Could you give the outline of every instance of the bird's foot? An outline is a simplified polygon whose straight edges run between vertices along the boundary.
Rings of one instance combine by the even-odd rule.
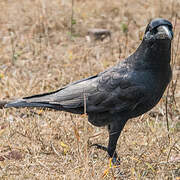
[[[114,157],[113,155],[112,159],[112,163],[117,166],[121,165],[120,164],[120,158],[118,157]]]
[[[91,147],[93,146],[97,148],[98,149],[100,149],[104,151],[108,152],[109,157],[110,157],[110,161],[116,166],[120,165],[120,159],[121,158],[117,157],[117,153],[115,151],[113,155],[114,156],[110,156],[108,151],[108,148],[104,146],[97,144],[92,144]]]
[[[100,149],[105,151],[108,152],[108,148],[104,146],[97,144],[92,144],[91,147],[95,146],[97,149]]]

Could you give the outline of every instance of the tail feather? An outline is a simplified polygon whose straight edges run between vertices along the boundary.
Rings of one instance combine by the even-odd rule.
[[[70,112],[78,114],[83,114],[84,112],[84,105],[85,97],[87,101],[87,97],[85,95],[86,93],[91,94],[93,94],[97,92],[97,86],[96,79],[97,81],[97,76],[93,76],[86,79],[80,80],[66,86],[56,91],[51,92],[47,93],[39,94],[27,97],[26,97],[12,101],[5,105],[5,108],[13,107],[17,108],[26,107],[32,107],[49,108],[57,110]]]
[[[27,97],[23,97],[23,98],[10,101],[6,104],[5,105],[4,107],[7,108],[13,107],[15,108],[32,107],[50,108],[61,110],[61,105],[57,104],[53,104],[49,103],[51,100],[51,95],[54,94],[60,90],[58,90],[53,92],[47,93],[39,94]]]
[[[0,101],[0,109],[4,108],[5,106],[8,102],[9,101]]]
[[[78,114],[82,114],[84,113],[84,109],[80,107],[81,108],[68,108],[61,106],[63,105],[57,104],[53,104],[46,102],[36,102],[36,101],[34,102],[30,101],[32,102],[27,102],[26,99],[17,99],[19,100],[15,100],[7,103],[4,107],[7,108],[13,107],[16,108],[23,108],[27,107],[34,108],[48,108],[60,111],[64,111],[73,113]]]
[[[17,99],[19,100],[12,101],[8,103],[3,107],[7,108],[12,107],[16,108],[31,107],[37,107],[46,108],[50,108],[54,109],[61,110],[61,106],[59,105],[54,104],[50,104],[47,102],[27,102],[26,100],[22,99]]]

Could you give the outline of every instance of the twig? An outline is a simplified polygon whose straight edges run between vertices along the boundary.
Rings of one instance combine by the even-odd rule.
[[[43,167],[47,170],[49,171],[49,169],[45,164],[38,160],[35,161],[37,162]]]
[[[171,86],[172,92],[172,97],[175,104],[176,107],[177,102],[176,104],[175,96],[175,92],[177,85],[177,81],[178,77],[177,75],[175,82],[173,83],[172,81],[172,88]]]
[[[178,39],[177,43],[176,52],[174,54],[174,63],[173,66],[175,64],[177,57],[179,48],[180,36],[180,31],[178,34]]]
[[[55,148],[52,142],[51,144],[52,150],[53,150],[55,154],[58,154],[56,155],[60,157],[61,155],[60,154]]]
[[[120,44],[120,40],[118,40],[118,47],[119,55],[119,59],[121,59],[121,55],[122,51]]]
[[[80,153],[79,139],[77,138],[77,134],[75,133],[79,132],[76,130],[78,129],[76,124],[73,120],[72,115],[70,115],[71,119],[72,122],[74,126],[74,130],[77,141],[76,140],[78,149],[78,156],[79,154],[78,158],[79,156],[79,162],[80,160],[80,156],[81,158]],[[79,136],[79,135],[78,134],[78,136]]]
[[[172,42],[172,47],[173,47],[171,52],[172,54],[171,55],[171,59],[172,69],[174,69],[175,62],[177,57],[177,54],[179,46],[179,36],[180,32],[178,35],[178,41],[176,51],[175,53],[174,48],[174,39]],[[175,17],[174,28],[174,34],[176,30],[177,20],[177,13]]]
[[[84,114],[86,114],[87,110],[86,112],[87,109],[86,104],[87,106],[86,101],[86,96],[85,91],[83,94],[84,98],[83,96],[84,100]]]
[[[11,39],[10,43],[11,42],[12,58],[12,64],[14,65],[16,59],[15,58],[15,49],[16,47],[15,46],[14,33],[12,30],[12,29],[7,30],[9,31],[9,36],[11,37],[10,41]]]
[[[170,149],[168,153],[167,159],[167,163],[168,163],[171,152],[174,147],[178,141],[179,140],[175,141],[175,143],[173,145]]]
[[[166,111],[166,121],[167,125],[168,137],[170,141],[169,130],[169,126],[168,113],[168,100],[169,90],[170,86],[168,85],[166,97],[165,107]]]
[[[72,0],[72,5],[71,18],[71,37],[72,35],[73,28],[73,24],[74,18],[73,20],[74,14],[74,0]]]

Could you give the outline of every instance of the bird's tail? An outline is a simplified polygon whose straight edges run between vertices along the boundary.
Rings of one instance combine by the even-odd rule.
[[[54,105],[44,102],[28,102],[23,99],[17,99],[19,100],[15,100],[8,103],[4,105],[5,108],[9,108],[12,107],[16,108],[31,107],[36,107],[47,108],[60,109],[60,107],[57,107],[59,106],[52,104]]]
[[[15,108],[32,107],[50,108],[54,109],[61,110],[62,106],[59,104],[57,104],[51,103],[51,98],[53,93],[56,93],[54,92],[52,93],[48,93],[37,95],[26,97],[19,99],[11,101],[10,101],[6,104],[3,106],[6,108],[14,107]]]
[[[49,108],[57,110],[70,112],[78,114],[83,114],[84,112],[84,106],[85,102],[88,103],[88,99],[85,92],[89,92],[86,94],[92,94],[97,93],[97,76],[93,76],[79,81],[77,81],[62,88],[52,92],[41,94],[35,95],[28,97],[26,97],[12,101],[11,101],[5,105],[5,108],[13,107],[17,108],[26,107],[32,107]]]
[[[8,102],[9,101],[0,101],[0,109],[4,108],[5,106]]]

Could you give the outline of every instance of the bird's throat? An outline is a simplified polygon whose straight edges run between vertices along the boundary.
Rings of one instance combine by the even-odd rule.
[[[147,62],[151,64],[156,64],[165,65],[170,63],[171,57],[171,41],[164,39],[166,40],[161,40],[151,41],[147,41],[143,40],[135,54],[136,58],[137,59],[141,60],[145,62]]]

